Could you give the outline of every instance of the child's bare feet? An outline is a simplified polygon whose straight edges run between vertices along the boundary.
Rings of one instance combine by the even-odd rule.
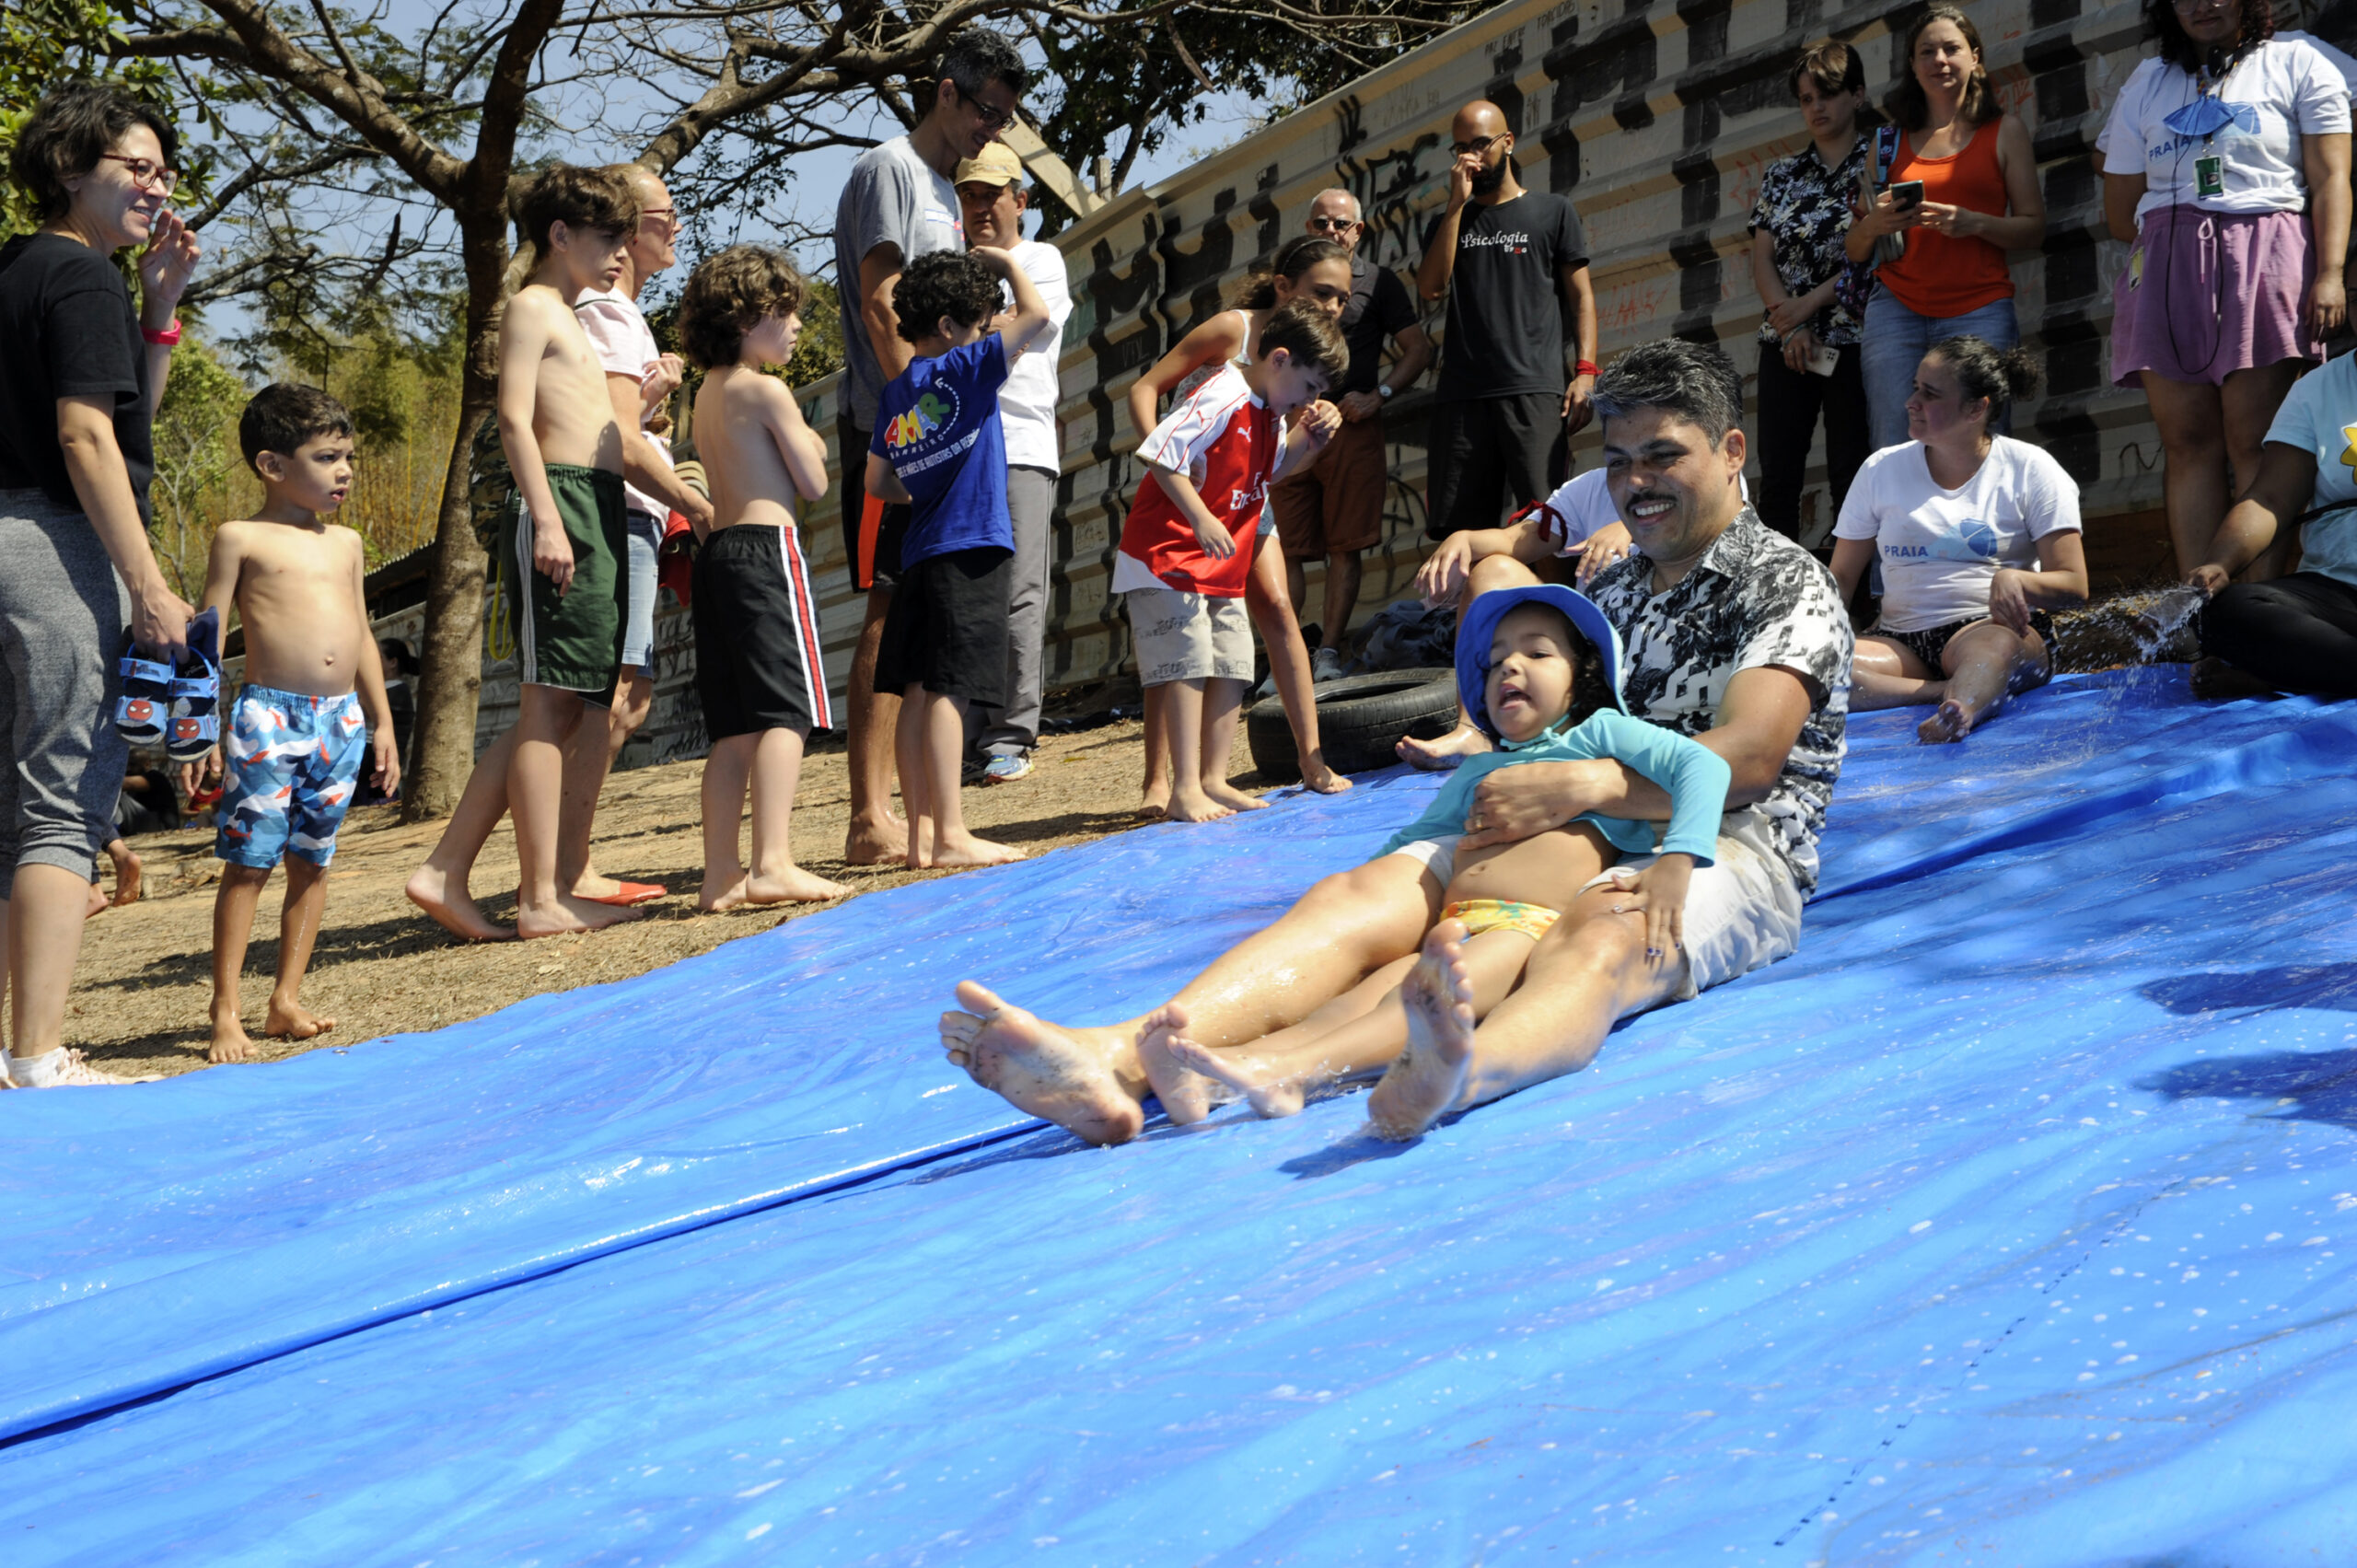
[[[1184,1010],[1173,1002],[1147,1016],[1137,1040],[1141,1065],[1162,1107],[1173,1124],[1187,1125],[1203,1121],[1213,1108],[1213,1084],[1178,1057],[1172,1046],[1188,1043],[1180,1038],[1188,1024]]]
[[[1446,771],[1455,769],[1465,758],[1488,752],[1493,749],[1486,736],[1470,724],[1461,724],[1449,734],[1432,741],[1405,737],[1396,744],[1396,755],[1421,771]]]
[[[1138,813],[1141,817],[1155,819],[1165,818],[1168,812],[1172,792],[1169,782],[1165,778],[1156,780],[1147,785],[1143,793]]]
[[[854,819],[847,831],[843,859],[849,865],[871,865],[906,859],[910,846],[910,834],[907,823],[887,813],[879,817]]]
[[[465,941],[489,941],[513,939],[518,933],[493,923],[483,915],[462,883],[454,889],[446,873],[429,864],[415,871],[404,888],[406,897],[448,931]]]
[[[1299,1113],[1304,1107],[1308,1090],[1325,1075],[1285,1071],[1262,1059],[1213,1051],[1192,1040],[1176,1037],[1167,1041],[1167,1052],[1176,1063],[1242,1093],[1258,1115],[1266,1118],[1283,1118]],[[1144,1042],[1141,1040],[1141,1057],[1145,1058]]]
[[[1208,822],[1234,816],[1234,809],[1213,799],[1204,792],[1187,793],[1174,790],[1169,798],[1165,816],[1167,819],[1186,822]]]
[[[1302,781],[1305,787],[1316,794],[1340,794],[1353,787],[1351,780],[1331,769],[1323,760],[1322,752],[1304,761]]]
[[[1069,1031],[1009,1005],[970,980],[959,983],[955,993],[964,1011],[945,1012],[940,1020],[940,1038],[950,1061],[967,1071],[975,1083],[998,1094],[1021,1109],[1056,1123],[1094,1144],[1116,1144],[1135,1136],[1144,1122],[1140,1096],[1126,1092],[1109,1065],[1116,1039],[1109,1030]]]
[[[85,921],[106,912],[112,906],[97,883],[93,883],[89,886],[85,912]]]
[[[1026,858],[1026,851],[975,837],[970,833],[940,836],[930,850],[923,849],[913,835],[906,864],[910,869],[966,868],[1007,864]]]
[[[1225,780],[1209,781],[1204,785],[1204,795],[1216,804],[1227,807],[1232,811],[1256,810],[1268,808],[1271,802],[1237,789]]]
[[[788,902],[819,902],[847,896],[853,889],[791,865],[780,871],[757,873],[745,877],[738,885],[742,903],[755,906]],[[733,907],[723,904],[714,907]]]
[[[211,1019],[211,1039],[208,1059],[215,1063],[235,1063],[249,1061],[252,1044],[237,1015],[215,1013]]]
[[[265,1036],[287,1038],[299,1040],[310,1039],[335,1027],[337,1019],[314,1015],[295,1002],[281,1003],[274,995],[268,1004],[264,1029]]]
[[[138,901],[143,889],[142,863],[137,854],[125,846],[119,855],[110,847],[109,853],[114,863],[115,888],[111,901],[113,907],[124,907]]]
[[[1368,1131],[1379,1138],[1404,1142],[1421,1135],[1436,1118],[1451,1108],[1462,1091],[1469,1063],[1475,1026],[1472,986],[1463,963],[1464,923],[1454,920],[1443,922],[1426,936],[1422,957],[1402,985],[1409,1036],[1409,1044],[1368,1097]]]
[[[1941,744],[1959,741],[1969,734],[1978,717],[1974,711],[1958,699],[1950,696],[1940,703],[1932,715],[1922,722],[1918,727],[1919,741],[1927,744]]]
[[[551,903],[526,908],[519,905],[516,935],[525,939],[586,933],[642,917],[640,909],[598,904],[562,894]]]

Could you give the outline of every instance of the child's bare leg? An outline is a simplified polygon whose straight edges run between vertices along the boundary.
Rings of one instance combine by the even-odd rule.
[[[921,685],[910,685],[897,704],[894,730],[894,744],[907,835],[905,864],[913,870],[930,866],[935,841],[930,778],[923,764],[927,716],[925,696]]]
[[[335,1026],[335,1018],[315,1016],[300,1005],[297,998],[324,912],[326,869],[291,853],[283,862],[288,878],[282,912],[281,941],[274,986],[269,1001],[264,1033],[306,1040]]]
[[[1204,795],[1215,803],[1236,810],[1267,809],[1269,802],[1235,788],[1228,781],[1229,759],[1248,682],[1213,677],[1204,683],[1201,773]]]
[[[1186,1064],[1244,1092],[1264,1117],[1297,1113],[1309,1093],[1325,1085],[1386,1068],[1407,1045],[1411,1020],[1405,991],[1422,958],[1399,960],[1380,973],[1393,977],[1393,983],[1364,1010],[1316,1035],[1308,1032],[1307,1022],[1286,1034],[1294,1037],[1278,1044],[1278,1036],[1234,1051],[1206,1051],[1185,1041],[1174,1042],[1172,1054]],[[1471,938],[1458,936],[1476,1022],[1503,999],[1519,980],[1535,944],[1527,935],[1494,929]],[[1461,922],[1445,923],[1462,932]]]
[[[591,903],[561,892],[556,884],[557,846],[563,784],[563,748],[583,718],[584,704],[578,693],[537,684],[523,685],[515,746],[508,768],[509,807],[519,858],[517,935],[529,938],[594,930],[638,915],[637,911]]]
[[[1942,657],[1949,671],[1945,696],[1934,714],[1919,725],[1919,738],[1927,744],[1961,740],[1980,722],[1998,712],[2014,693],[2044,683],[2050,668],[2043,640],[2033,631],[2025,636],[1990,621],[1965,629],[1949,641]]]
[[[1158,685],[1145,688],[1144,695],[1145,755],[1140,815],[1159,818],[1167,813],[1171,790],[1171,771],[1168,743],[1162,712],[1165,688]]]
[[[467,940],[495,940],[515,936],[514,930],[495,924],[483,915],[471,897],[469,883],[474,862],[507,808],[508,773],[517,737],[513,727],[478,759],[458,807],[427,861],[408,879],[405,895],[452,934]]]
[[[143,869],[140,858],[120,837],[115,837],[104,846],[104,852],[112,863],[115,879],[111,906],[119,908],[136,902],[141,896]]]
[[[1213,801],[1204,792],[1202,767],[1202,717],[1206,696],[1204,679],[1180,679],[1163,683],[1153,689],[1161,693],[1162,733],[1172,768],[1172,786],[1167,815],[1172,820],[1196,822],[1213,820],[1233,815],[1232,808]]]
[[[559,887],[578,897],[610,897],[620,892],[620,882],[597,871],[591,842],[596,810],[611,766],[631,736],[644,724],[651,706],[652,680],[641,669],[633,668],[618,684],[610,708],[602,713],[591,708],[575,732],[564,749],[564,792],[560,827],[557,878]]]
[[[1367,1131],[1381,1138],[1402,1141],[1419,1136],[1462,1093],[1472,1056],[1476,1021],[1472,983],[1465,960],[1462,923],[1448,920],[1428,934],[1422,955],[1402,989],[1408,1029],[1407,1044],[1369,1097]]]
[[[746,876],[739,854],[746,798],[758,736],[737,735],[714,742],[705,761],[700,790],[703,865],[698,908],[709,912],[729,909],[743,901]]]
[[[758,905],[785,901],[818,901],[844,896],[851,889],[806,871],[795,865],[791,853],[790,826],[805,739],[802,731],[773,727],[759,734],[751,765],[752,866],[744,885],[745,902]]]
[[[973,836],[963,823],[960,780],[967,699],[925,691],[920,696],[923,716],[923,759],[934,837],[928,863],[935,867],[975,866],[1003,864],[1025,858],[1022,850]]]
[[[210,1014],[212,1038],[208,1058],[215,1063],[248,1061],[251,1043],[241,1023],[239,984],[259,896],[271,870],[231,864],[224,866],[216,898],[213,926],[214,953],[213,965],[214,993]]]
[[[1852,711],[1860,712],[1936,703],[1946,695],[1946,682],[1939,672],[1929,670],[1911,651],[1887,639],[1869,635],[1857,640],[1852,667]]]

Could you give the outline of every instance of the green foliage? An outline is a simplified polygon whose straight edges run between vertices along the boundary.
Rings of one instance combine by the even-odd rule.
[[[14,147],[17,134],[44,93],[56,87],[85,80],[107,81],[151,102],[169,115],[174,111],[166,66],[155,61],[110,59],[126,36],[122,19],[100,0],[9,0],[0,10],[0,158]],[[0,183],[0,237],[29,231],[38,224],[29,194],[9,180]]]
[[[251,506],[259,493],[245,467],[238,443],[237,424],[249,394],[246,384],[213,350],[189,334],[173,351],[164,398],[152,425],[157,463],[151,492],[151,541],[159,565],[178,594],[194,603],[202,592],[210,544],[220,523]]]
[[[834,285],[824,278],[807,278],[807,295],[800,313],[801,328],[793,356],[784,370],[785,379],[795,388],[803,388],[842,368],[845,362],[838,297]]]

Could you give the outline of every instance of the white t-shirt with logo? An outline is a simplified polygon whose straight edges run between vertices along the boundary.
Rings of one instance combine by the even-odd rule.
[[[999,394],[1007,464],[1059,472],[1062,469],[1056,414],[1060,395],[1059,362],[1062,330],[1073,308],[1062,254],[1054,246],[1036,240],[1022,240],[1009,249],[1013,257],[1049,308],[1050,320],[1029,343],[1008,346],[1023,348]]]
[[[640,378],[648,364],[660,357],[660,350],[644,316],[634,300],[618,290],[582,294],[575,302],[575,314],[605,373]],[[625,482],[626,509],[667,520],[671,509],[667,502]],[[668,463],[670,459],[668,437],[649,433],[647,438]]]
[[[2299,136],[2349,132],[2351,86],[2328,56],[2305,40],[2280,36],[2257,45],[2228,71],[2216,97],[2233,119],[2210,138],[2182,135],[2165,123],[2166,117],[2193,104],[2200,95],[2195,77],[2184,69],[2150,57],[2138,66],[2119,92],[2099,143],[2107,174],[2146,176],[2147,189],[2138,206],[2138,216],[2162,206],[2183,205],[2218,213],[2300,212],[2307,202]],[[2208,154],[2223,158],[2221,194],[2197,195],[2197,161]]]
[[[2009,436],[1996,436],[1980,469],[1963,487],[1940,488],[1931,475],[1923,445],[1915,441],[1880,450],[1868,459],[1851,486],[1834,531],[1836,539],[1875,540],[1885,587],[1879,625],[1897,632],[1925,630],[1988,616],[1990,587],[1999,568],[2037,570],[2037,542],[2054,531],[2081,531],[2077,486],[2057,460],[2042,449]]]
[[[2316,517],[2302,528],[2300,572],[2320,574],[2357,588],[2357,355],[2344,355],[2299,378],[2282,402],[2264,439],[2314,454],[2316,478],[2309,509],[2341,508]]]

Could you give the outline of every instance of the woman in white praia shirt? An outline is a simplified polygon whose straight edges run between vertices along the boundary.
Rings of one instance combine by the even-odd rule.
[[[2088,589],[2075,483],[2049,453],[2022,441],[1989,435],[1989,426],[2012,400],[2034,389],[2038,376],[2034,359],[2020,348],[2000,352],[1975,336],[1940,341],[1920,362],[1907,406],[1910,441],[1871,456],[1852,486],[1836,526],[1832,570],[1847,604],[1870,563],[1879,561],[1885,587],[1876,625],[1855,642],[1851,712],[1936,703],[1938,710],[1918,727],[1926,743],[1959,740],[2014,694],[2045,682],[2051,670],[2049,610],[2084,602]]]

